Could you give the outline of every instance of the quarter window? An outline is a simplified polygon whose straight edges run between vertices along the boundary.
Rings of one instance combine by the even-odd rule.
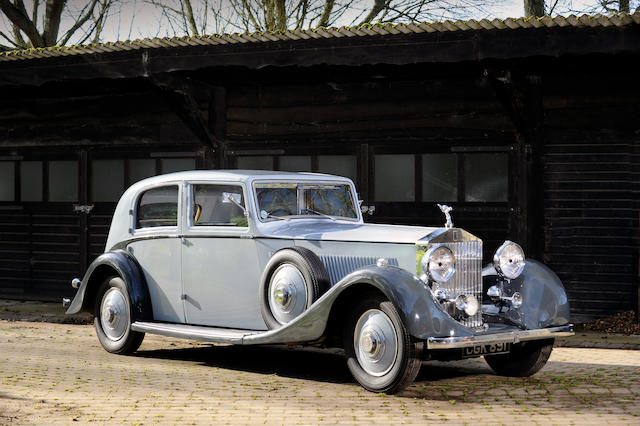
[[[178,186],[169,186],[165,187],[155,188],[142,193],[138,203],[136,221],[136,228],[141,228],[165,226],[177,226],[178,200]]]

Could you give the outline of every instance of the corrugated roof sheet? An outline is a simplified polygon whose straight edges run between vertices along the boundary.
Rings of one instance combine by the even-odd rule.
[[[618,27],[640,23],[640,11],[633,14],[592,15],[518,18],[497,19],[467,20],[393,24],[367,24],[355,27],[323,28],[304,30],[288,30],[284,32],[268,32],[221,34],[194,36],[156,38],[73,46],[59,46],[47,48],[37,48],[4,52],[0,53],[0,61],[12,61],[42,58],[81,55],[136,50],[205,45],[226,45],[250,43],[268,43],[273,41],[311,39],[326,39],[347,37],[390,36],[397,34],[410,34],[442,32],[496,30],[531,28],[570,27]]]

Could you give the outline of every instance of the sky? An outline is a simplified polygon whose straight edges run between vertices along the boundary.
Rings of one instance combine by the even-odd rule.
[[[133,39],[185,35],[180,28],[173,28],[162,14],[161,9],[150,3],[154,1],[169,5],[177,5],[179,0],[117,0],[111,10],[101,37],[102,42]],[[520,17],[524,15],[523,0],[448,0],[448,3],[469,4],[482,4],[481,10],[457,16],[461,19],[470,19]],[[200,23],[205,15],[209,20],[207,33],[222,32],[244,32],[244,28],[227,24],[216,31],[211,23],[214,19],[211,13],[204,15],[202,5],[207,1],[210,6],[213,4],[221,7],[215,9],[229,15],[231,8],[229,0],[191,0]],[[560,2],[554,13],[568,14],[572,11],[585,10],[593,7],[597,0],[552,0]],[[362,12],[356,11],[344,14],[341,19],[330,23],[334,26],[352,25],[362,20]],[[87,3],[87,0],[67,0],[68,14],[78,14]],[[427,19],[431,21],[452,18],[449,7],[434,11],[435,12]],[[351,0],[361,11],[370,8],[374,0]],[[10,26],[4,16],[0,13],[0,32],[11,34]],[[65,28],[69,28],[73,21],[70,16],[63,17],[61,36]],[[68,45],[83,41],[82,32],[78,32]],[[640,5],[640,0],[631,0],[632,10]],[[27,10],[31,10],[33,0],[25,0]],[[0,44],[7,44],[6,40],[0,39]],[[338,0],[336,4],[346,2]],[[547,0],[547,6],[552,2]],[[44,6],[40,7],[43,12]]]

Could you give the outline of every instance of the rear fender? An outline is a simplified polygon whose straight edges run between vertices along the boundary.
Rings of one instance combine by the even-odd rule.
[[[127,288],[130,301],[132,321],[148,321],[153,319],[151,300],[145,277],[136,261],[130,254],[123,250],[116,250],[101,255],[92,262],[84,276],[76,295],[66,313],[71,314],[82,312],[94,313],[96,293],[102,282],[109,276],[117,275],[122,278]]]

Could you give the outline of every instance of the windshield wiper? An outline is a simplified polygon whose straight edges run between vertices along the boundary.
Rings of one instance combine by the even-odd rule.
[[[331,219],[332,221],[336,221],[336,218],[330,215],[316,211],[312,209],[308,208],[307,208],[302,211],[310,212],[314,214],[318,215]]]
[[[291,219],[281,216],[275,216],[265,210],[261,210],[260,213],[260,217],[263,219],[272,218],[280,220],[288,221]]]

